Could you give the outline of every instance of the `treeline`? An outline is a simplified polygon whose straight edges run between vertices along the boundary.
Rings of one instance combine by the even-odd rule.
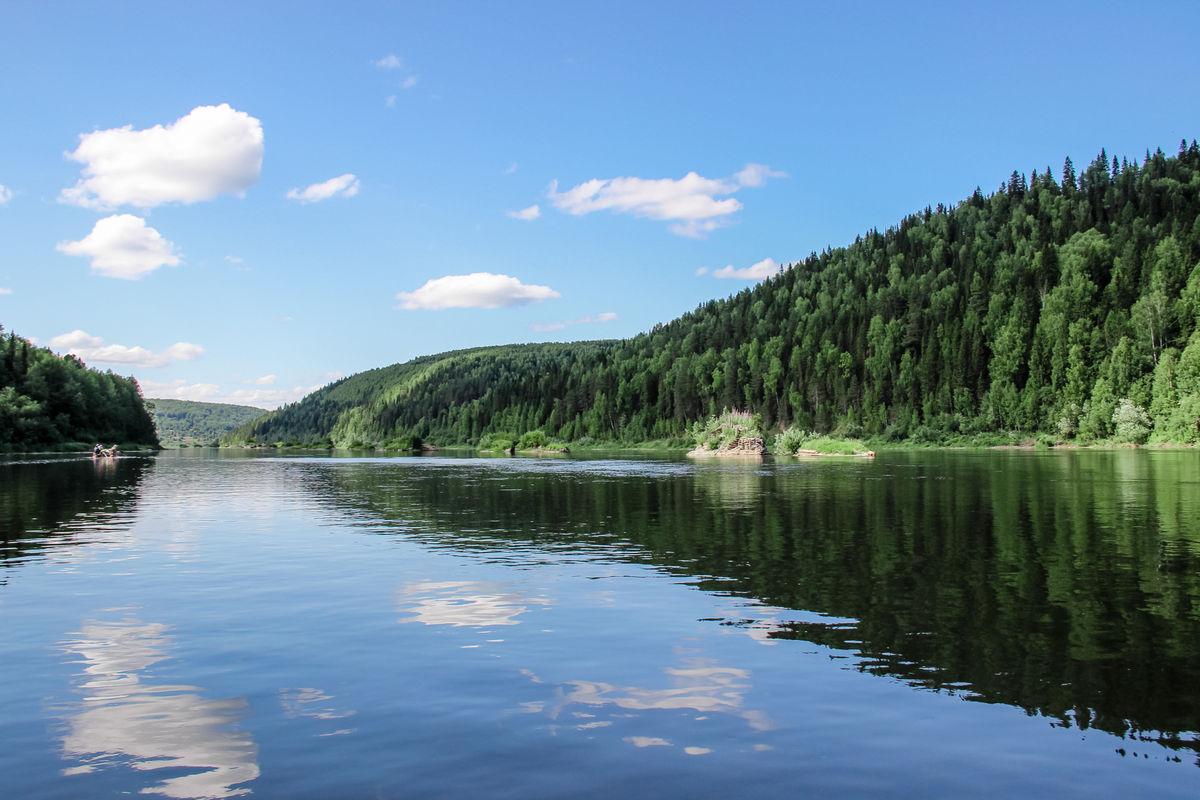
[[[58,356],[48,349],[34,346],[27,340],[12,333],[5,336],[0,325],[0,451],[18,451],[94,442],[146,445],[157,445],[155,428],[135,379],[90,369],[73,355]]]
[[[214,443],[234,429],[266,413],[263,409],[251,406],[156,398],[148,401],[153,407],[153,416],[158,437],[162,443]]]
[[[920,441],[999,431],[1046,435],[1056,439],[1200,442],[1200,147],[1182,141],[1177,156],[1147,152],[1142,164],[1102,153],[1079,174],[1068,157],[1057,179],[1049,167],[1028,176],[1016,171],[990,195],[978,190],[955,207],[929,207],[883,232],[872,230],[848,246],[813,254],[760,284],[626,341],[492,348],[430,357],[349,378],[235,434],[236,439],[370,444],[409,434],[439,444],[473,442],[488,432],[541,429],[559,439],[641,440],[684,436],[689,422],[728,408],[760,414],[766,426]]]

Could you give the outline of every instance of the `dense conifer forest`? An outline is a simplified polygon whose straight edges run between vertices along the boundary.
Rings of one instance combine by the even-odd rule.
[[[560,440],[640,441],[684,436],[690,422],[726,408],[758,413],[768,429],[791,428],[925,443],[994,432],[1047,436],[1058,441],[1200,442],[1200,147],[1182,141],[1177,155],[1147,151],[1141,163],[1102,152],[1079,173],[1068,157],[1059,171],[1014,172],[993,193],[975,192],[954,207],[926,207],[885,231],[869,230],[847,246],[816,253],[726,300],[715,300],[631,340],[494,347],[426,357],[346,378],[236,431],[228,441],[374,445],[415,438],[439,444],[474,443],[489,432],[542,430]]]
[[[251,406],[170,399],[153,398],[148,401],[153,406],[153,415],[158,437],[162,443],[184,443],[207,444],[215,442],[232,430],[266,413],[263,409]]]
[[[0,451],[24,451],[96,443],[131,445],[158,445],[155,428],[135,380],[91,369],[73,355],[59,356],[48,349],[35,347],[26,339],[11,333],[5,336],[0,326]]]

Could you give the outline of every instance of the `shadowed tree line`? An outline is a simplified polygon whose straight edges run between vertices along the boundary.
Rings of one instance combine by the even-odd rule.
[[[0,325],[0,451],[22,451],[79,443],[92,443],[156,445],[158,441],[154,424],[134,378],[91,369],[73,355],[58,356],[49,349],[34,346],[27,340],[12,333],[5,336]]]

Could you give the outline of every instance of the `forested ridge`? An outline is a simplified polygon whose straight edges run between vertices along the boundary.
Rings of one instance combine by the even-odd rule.
[[[21,451],[86,443],[158,445],[155,428],[135,379],[89,368],[74,355],[59,356],[48,349],[34,346],[26,339],[10,332],[6,337],[0,325],[0,451]]]
[[[233,429],[266,413],[264,409],[251,406],[172,399],[155,398],[148,400],[153,407],[153,415],[158,437],[164,443],[187,443],[208,444],[216,441]]]
[[[683,436],[690,422],[728,407],[760,414],[765,426],[934,442],[962,434],[1005,432],[1047,435],[1057,440],[1200,441],[1200,152],[1194,140],[1173,156],[1147,151],[1141,163],[1101,153],[1079,174],[1068,157],[1056,178],[1052,170],[1014,173],[990,195],[979,190],[953,207],[927,207],[883,232],[871,230],[846,247],[824,250],[725,300],[714,300],[650,332],[622,341],[492,347],[433,356],[351,376],[236,431],[229,441],[377,444],[414,437],[440,444],[474,443],[487,432],[541,430],[565,442],[582,439],[634,441]]]

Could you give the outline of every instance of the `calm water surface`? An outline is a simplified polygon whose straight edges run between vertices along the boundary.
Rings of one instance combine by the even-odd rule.
[[[916,797],[1200,796],[1200,458],[1196,451],[883,453],[875,462],[826,460],[730,464],[638,459],[341,458],[186,451],[93,464],[91,459],[25,456],[0,459],[0,794],[15,798],[104,798],[140,793],[174,798],[479,797]]]

